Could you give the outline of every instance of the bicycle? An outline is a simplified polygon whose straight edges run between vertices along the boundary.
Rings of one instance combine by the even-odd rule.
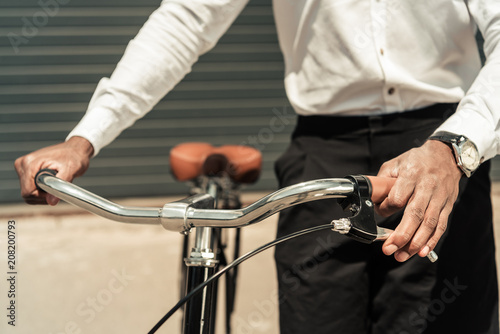
[[[256,182],[260,175],[262,159],[261,152],[252,147],[239,145],[227,145],[215,147],[208,143],[199,142],[181,143],[170,150],[170,160],[171,172],[175,179],[181,182],[187,182],[190,186],[190,195],[203,194],[210,194],[214,199],[214,208],[221,209],[241,209],[241,203],[239,192],[241,186]],[[225,251],[227,247],[227,236],[223,235],[224,231],[219,228],[204,227],[196,230],[196,234],[190,248],[189,232],[185,234],[182,250],[181,282],[186,282],[185,286],[181,284],[181,298],[201,283],[204,277],[210,277],[220,268],[225,267],[228,263],[228,257]],[[226,273],[225,288],[225,326],[227,334],[231,333],[231,315],[234,309],[237,273],[237,267]],[[215,312],[217,301],[218,284],[214,284],[205,293],[204,300],[199,301],[193,300],[194,305],[200,302],[205,306],[195,317],[210,318],[211,332],[215,327]],[[232,259],[239,258],[241,230],[236,229]],[[189,332],[188,326],[192,326],[191,312],[196,314],[195,309],[184,313],[183,332]],[[191,303],[185,307],[191,310]]]
[[[377,226],[374,219],[374,203],[379,203],[386,197],[395,180],[370,176],[350,176],[343,178],[334,178],[309,181],[280,189],[241,209],[215,209],[215,197],[210,192],[214,190],[214,186],[208,187],[210,193],[197,194],[182,200],[166,204],[161,208],[123,207],[98,196],[70,183],[66,182],[55,177],[55,171],[42,170],[35,176],[35,182],[39,188],[58,197],[63,200],[106,218],[121,222],[143,224],[160,224],[167,230],[188,234],[194,228],[197,234],[196,240],[201,247],[196,257],[199,263],[214,264],[214,252],[203,252],[209,248],[213,240],[205,228],[237,228],[257,223],[288,207],[311,201],[331,198],[336,199],[342,207],[350,212],[350,217],[334,220],[330,223],[303,230],[278,239],[240,257],[216,273],[212,267],[192,271],[192,276],[188,272],[189,291],[153,328],[149,333],[154,333],[178,309],[185,303],[183,333],[213,333],[214,297],[215,288],[213,284],[219,277],[247,259],[281,242],[315,231],[330,229],[364,243],[371,243],[378,240],[385,240],[393,231]],[[212,166],[229,166],[219,162],[225,159],[224,151]],[[427,256],[431,262],[437,261],[437,255],[433,251]],[[176,169],[182,171],[188,171],[189,163],[186,168]],[[220,172],[220,168],[215,168],[211,171]],[[198,164],[200,159],[195,159]]]

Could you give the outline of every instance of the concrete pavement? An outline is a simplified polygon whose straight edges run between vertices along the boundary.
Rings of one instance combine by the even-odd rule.
[[[66,204],[60,204],[56,207],[35,207],[24,205],[0,206],[0,259],[0,267],[7,276],[7,258],[6,245],[8,220],[15,221],[16,243],[16,327],[8,325],[6,317],[1,316],[0,332],[8,334],[56,334],[145,333],[178,301],[180,256],[182,238],[179,234],[168,232],[157,226],[138,226],[113,222],[93,216]],[[278,324],[277,303],[277,289],[271,249],[240,265],[236,311],[233,320],[234,333],[246,334],[277,333]],[[271,217],[263,223],[245,228],[243,234],[243,253],[274,239],[277,218]],[[119,200],[123,205],[138,205],[161,206],[172,198]],[[180,333],[180,311],[157,333]],[[493,190],[495,209],[495,227],[500,225],[500,184],[495,184]],[[6,279],[1,279],[0,309],[6,310],[9,300],[6,293],[9,287]],[[249,203],[263,194],[246,194],[244,200]],[[495,228],[496,239],[500,241],[500,228]],[[225,333],[220,327],[217,333]]]

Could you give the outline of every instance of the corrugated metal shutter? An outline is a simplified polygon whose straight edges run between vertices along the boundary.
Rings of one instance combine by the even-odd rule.
[[[191,74],[150,113],[122,135],[93,160],[87,174],[75,182],[107,197],[176,194],[186,192],[186,186],[175,182],[169,174],[168,153],[171,147],[184,141],[205,141],[217,144],[233,144],[248,143],[261,149],[264,154],[264,170],[261,180],[251,189],[274,189],[275,183],[272,168],[273,162],[286,145],[293,126],[288,119],[283,127],[281,115],[293,113],[287,104],[283,87],[283,69],[282,58],[277,42],[270,0],[252,0],[215,49],[202,57]],[[160,4],[158,0],[137,1],[125,0],[64,0],[55,1],[20,0],[0,3],[0,107],[0,202],[20,201],[18,181],[12,164],[15,158],[44,146],[62,141],[82,116],[99,79],[110,75],[129,41],[137,32],[148,16]],[[51,2],[52,8],[41,4]]]
[[[149,114],[124,133],[94,160],[87,174],[76,182],[102,195],[112,197],[122,196],[161,195],[183,193],[187,187],[175,182],[168,173],[168,152],[172,146],[185,141],[207,141],[215,144],[234,143],[249,143],[264,151],[264,171],[260,182],[250,188],[271,190],[275,187],[272,163],[286,146],[293,123],[278,127],[281,116],[293,113],[286,101],[282,83],[283,67],[281,54],[277,43],[270,0],[252,0],[215,49],[202,57],[191,74]],[[62,141],[82,116],[98,80],[104,76],[109,76],[122,54],[128,41],[134,36],[149,14],[160,4],[159,0],[19,0],[0,1],[0,202],[20,201],[18,181],[12,164],[15,158],[44,146]],[[494,162],[492,173],[493,179],[500,179],[500,164]]]

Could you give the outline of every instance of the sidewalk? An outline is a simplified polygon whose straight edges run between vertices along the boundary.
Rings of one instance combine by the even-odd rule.
[[[116,223],[85,213],[74,207],[62,203],[55,207],[37,207],[25,205],[0,206],[0,222],[16,221],[17,288],[16,303],[16,327],[7,326],[5,319],[0,324],[0,332],[9,334],[112,333],[145,333],[178,301],[181,235],[163,230],[160,226],[140,226]],[[271,249],[240,265],[236,311],[233,320],[234,333],[277,334],[277,289]],[[242,254],[274,239],[277,217],[271,217],[261,224],[244,228],[243,235]],[[119,200],[120,204],[159,206],[175,198]],[[496,183],[493,189],[495,227],[500,225],[500,183]],[[180,333],[180,311],[157,333]],[[0,268],[7,268],[7,255],[3,246],[0,261]],[[244,202],[252,202],[263,194],[249,194],[244,197]],[[1,224],[1,237],[7,239],[6,224]],[[8,297],[2,292],[0,303],[4,308]],[[6,280],[1,279],[0,291],[4,291]],[[500,227],[494,231],[500,241]],[[218,321],[222,326],[223,320],[220,316]],[[225,332],[220,328],[219,333]]]

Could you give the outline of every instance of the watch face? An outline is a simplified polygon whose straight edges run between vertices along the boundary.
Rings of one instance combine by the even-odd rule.
[[[467,141],[462,145],[461,152],[460,156],[462,161],[463,166],[472,171],[473,171],[478,167],[480,160],[478,153],[475,147],[471,142]]]

